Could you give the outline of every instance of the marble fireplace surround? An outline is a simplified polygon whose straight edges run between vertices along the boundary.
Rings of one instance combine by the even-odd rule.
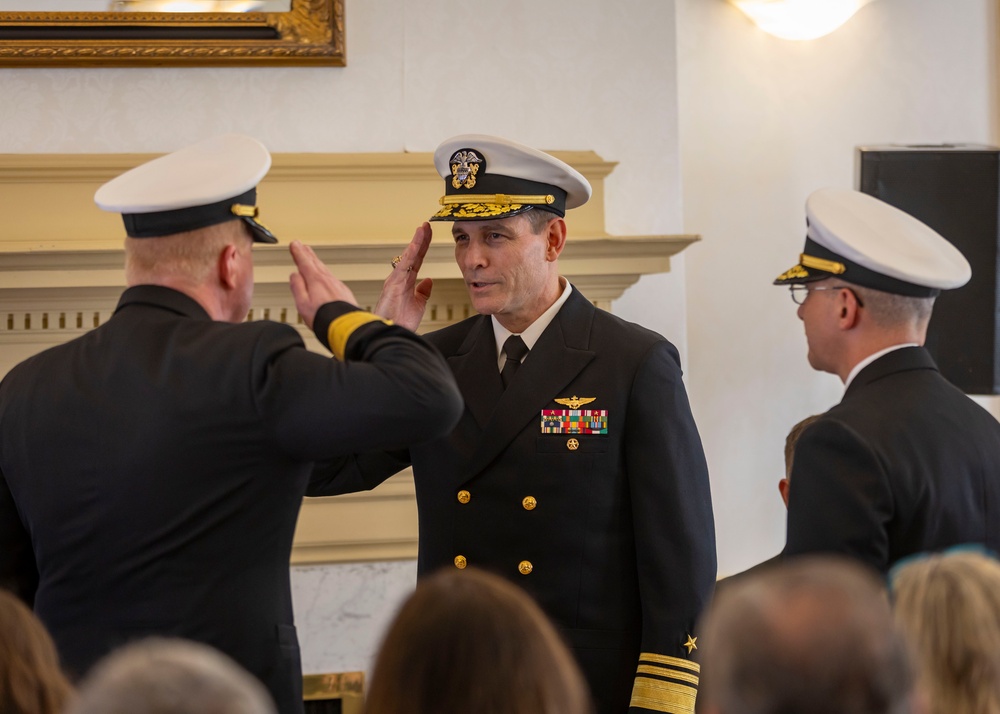
[[[0,234],[0,375],[29,355],[74,337],[108,319],[124,286],[122,239],[124,235],[120,217],[100,212],[91,201],[98,185],[153,156],[135,154],[0,154],[0,213],[4,218]],[[443,190],[430,153],[275,154],[272,168],[258,191],[261,219],[285,245],[255,248],[255,298],[249,319],[274,319],[297,326],[311,349],[324,351],[300,322],[286,285],[293,266],[286,245],[294,238],[314,246],[321,258],[352,287],[362,307],[374,304],[391,259],[408,241],[416,224],[433,211]],[[404,471],[369,493],[306,500],[297,526],[292,565],[407,560],[417,557],[417,521],[412,475]],[[593,200],[570,214],[570,236],[560,262],[561,272],[599,306],[605,309],[643,274],[668,272],[671,257],[699,238],[692,235],[611,236],[604,228],[604,180],[616,166],[590,151],[552,152],[585,174],[595,188]],[[431,304],[421,330],[432,330],[471,315],[454,258],[448,223],[439,224],[421,274],[436,279]]]

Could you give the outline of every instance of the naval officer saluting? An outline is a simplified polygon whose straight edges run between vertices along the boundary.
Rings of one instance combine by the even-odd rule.
[[[256,219],[256,186],[271,165],[266,147],[250,137],[231,135],[210,139],[139,166],[100,188],[95,199],[102,208],[124,214],[127,288],[108,322],[80,337],[22,362],[0,383],[0,582],[30,603],[51,632],[65,666],[79,676],[108,651],[130,640],[156,633],[206,642],[229,655],[267,685],[282,714],[303,711],[300,657],[290,598],[289,563],[293,531],[313,460],[361,449],[391,448],[440,437],[452,429],[462,404],[445,362],[419,336],[358,309],[351,291],[322,265],[310,249],[293,242],[292,292],[300,315],[338,359],[311,353],[293,327],[268,321],[245,322],[253,291],[253,244],[277,241]]]
[[[462,135],[443,142],[435,152],[435,164],[446,185],[440,208],[431,221],[452,221],[455,256],[477,316],[426,336],[448,360],[465,400],[465,415],[448,435],[391,455],[363,456],[316,472],[317,486],[332,474],[350,472],[356,488],[369,488],[412,463],[419,511],[419,572],[474,566],[497,572],[529,591],[561,630],[583,670],[601,714],[623,714],[630,710],[693,712],[698,680],[695,620],[712,591],[716,572],[714,528],[705,458],[682,380],[677,349],[660,335],[599,310],[559,273],[559,257],[567,243],[566,211],[585,204],[592,191],[585,178],[564,162],[526,146],[492,136]],[[394,265],[376,311],[412,328],[419,324],[431,285],[416,276],[431,236],[426,223]]]

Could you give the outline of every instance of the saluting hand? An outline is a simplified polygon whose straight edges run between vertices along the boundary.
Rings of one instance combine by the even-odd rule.
[[[334,276],[311,248],[296,240],[290,244],[289,249],[298,270],[290,275],[290,288],[298,311],[308,327],[312,329],[316,312],[324,304],[336,301],[344,301],[356,305],[356,298],[346,284]]]
[[[400,259],[384,282],[383,289],[374,310],[375,313],[413,331],[417,329],[423,317],[432,289],[432,279],[426,278],[417,283],[418,274],[432,238],[432,231],[429,223],[425,222],[415,230],[412,240],[400,256]]]

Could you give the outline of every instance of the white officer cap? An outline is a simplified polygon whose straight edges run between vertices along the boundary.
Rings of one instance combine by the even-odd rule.
[[[132,238],[148,238],[186,232],[240,218],[249,226],[254,242],[277,243],[277,238],[257,221],[256,186],[270,168],[272,158],[262,143],[248,136],[229,134],[208,139],[145,163],[124,173],[100,187],[93,198],[102,210],[122,213],[127,233]]]
[[[436,169],[445,180],[445,194],[439,201],[443,207],[429,219],[435,221],[464,221],[513,216],[533,208],[545,210],[563,218],[566,210],[580,206],[589,200],[592,190],[586,178],[567,164],[543,152],[503,138],[484,135],[469,134],[452,137],[439,145],[434,155]]]
[[[937,296],[940,290],[960,287],[970,280],[971,274],[970,264],[959,250],[930,227],[906,213],[872,196],[853,190],[826,188],[812,193],[806,201],[807,235],[800,263],[775,279],[775,285],[805,283],[837,276],[850,283],[886,292],[915,297]]]

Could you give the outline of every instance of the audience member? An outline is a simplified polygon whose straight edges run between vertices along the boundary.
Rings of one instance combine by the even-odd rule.
[[[779,493],[787,509],[788,502],[790,480],[794,457],[794,450],[800,436],[808,426],[818,420],[821,415],[811,415],[800,421],[793,426],[786,437],[784,451],[785,476],[778,481]],[[780,553],[741,572],[720,580],[716,586],[716,594],[723,586],[728,587],[734,580],[770,567],[782,562],[782,556]]]
[[[124,647],[109,655],[96,665],[81,686],[78,700],[67,714],[276,714],[274,703],[260,682],[222,653],[206,645],[178,639],[149,638]]]
[[[470,568],[465,570],[443,570],[420,581],[413,595],[405,602],[385,636],[378,655],[366,701],[366,714],[584,714],[591,711],[588,691],[580,671],[552,625],[534,601],[520,589],[500,577]]]
[[[795,424],[791,429],[786,437],[784,449],[784,460],[785,476],[779,480],[779,492],[787,510],[788,503],[790,481],[794,460],[794,452],[799,439],[806,428],[820,419],[822,415],[817,414],[808,416]]]
[[[72,695],[72,688],[60,668],[56,649],[50,636],[33,612],[11,593],[0,588],[0,711],[4,714],[60,714]]]
[[[741,579],[724,589],[710,607],[700,627],[700,646],[703,671],[697,710],[703,714],[908,714],[914,711],[913,683],[905,645],[893,622],[884,588],[873,573],[842,558],[803,557]]]
[[[896,620],[912,646],[920,686],[928,698],[930,714],[994,714],[1000,711],[1000,563],[984,554],[971,552],[954,552],[901,563],[892,580]]]

